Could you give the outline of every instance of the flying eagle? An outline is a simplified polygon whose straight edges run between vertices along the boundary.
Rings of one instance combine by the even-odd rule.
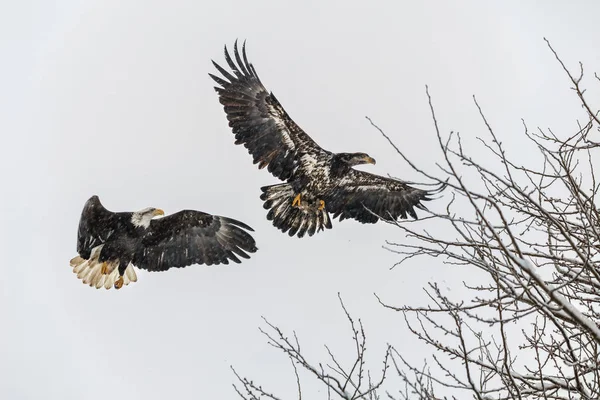
[[[430,195],[441,190],[427,191],[414,188],[401,181],[353,169],[358,164],[375,164],[375,159],[364,153],[333,153],[322,148],[305,133],[290,117],[272,93],[268,92],[261,82],[254,67],[247,59],[244,41],[241,58],[236,41],[234,48],[235,63],[225,46],[225,59],[232,72],[228,72],[213,60],[213,64],[223,77],[208,74],[221,86],[215,88],[236,139],[235,143],[244,145],[260,169],[266,167],[273,175],[286,183],[262,187],[261,197],[268,212],[267,219],[272,220],[274,226],[292,236],[302,237],[307,233],[311,237],[315,232],[332,228],[331,219],[338,217],[340,221],[351,218],[363,223],[376,223],[381,217],[394,220],[407,218],[407,214],[416,219],[415,208],[426,209],[421,202],[431,200]]]
[[[133,266],[150,271],[163,271],[173,268],[180,268],[195,264],[228,264],[230,260],[240,263],[238,256],[246,259],[257,250],[253,237],[244,230],[253,231],[250,227],[239,221],[198,211],[186,210],[158,219],[152,218],[164,215],[163,209],[148,208],[135,212],[111,212],[104,207],[97,196],[92,196],[86,203],[83,209],[78,227],[77,249],[78,255],[69,262],[74,271],[84,284],[97,288],[118,289],[138,280]]]

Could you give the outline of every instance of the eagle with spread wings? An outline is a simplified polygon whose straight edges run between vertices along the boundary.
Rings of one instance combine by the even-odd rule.
[[[222,76],[209,75],[219,86],[215,88],[236,139],[235,144],[243,144],[247,149],[260,169],[265,168],[285,183],[262,187],[261,197],[268,212],[267,219],[273,221],[274,226],[292,236],[302,237],[332,227],[331,218],[347,219],[351,218],[363,223],[375,223],[380,219],[397,220],[406,219],[408,215],[417,219],[415,208],[426,209],[421,202],[431,200],[431,195],[444,188],[428,191],[414,188],[401,181],[357,170],[352,167],[362,164],[375,164],[375,159],[364,153],[333,153],[322,148],[293,121],[273,94],[264,87],[253,65],[248,62],[244,42],[240,56],[236,40],[234,47],[234,62],[225,45],[225,59],[231,71],[226,70],[213,60],[213,64]]]
[[[257,251],[255,240],[247,231],[254,231],[251,227],[237,220],[193,210],[184,210],[155,220],[155,216],[164,216],[163,210],[151,207],[135,212],[111,212],[102,205],[98,197],[94,195],[85,204],[79,221],[77,240],[77,256],[70,261],[73,271],[83,283],[95,288],[116,289],[137,281],[137,277],[134,267],[151,271],[165,271],[171,268],[181,268],[194,264],[204,264],[208,265],[227,264],[231,261],[241,263],[239,257],[249,259],[249,254]]]

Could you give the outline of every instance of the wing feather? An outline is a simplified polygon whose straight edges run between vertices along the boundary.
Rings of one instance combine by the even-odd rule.
[[[247,253],[253,253],[257,251],[255,240],[246,230],[253,231],[251,227],[239,221],[226,217],[216,216],[198,211],[185,210],[163,218],[152,220],[150,226],[142,239],[141,245],[136,253],[133,262],[138,268],[154,271],[163,271],[173,268],[181,268],[194,264],[204,264],[209,265],[228,264],[230,260],[240,264],[238,256],[246,259],[250,257]]]
[[[242,71],[243,74],[237,75],[240,76],[247,75],[251,75],[250,71],[247,69],[245,64],[240,57],[240,56],[237,45],[235,46],[234,47],[234,55],[236,59],[237,63]],[[245,56],[244,57],[244,61],[245,60],[247,65],[247,60]],[[245,41],[243,45],[244,49],[245,50]],[[234,63],[230,63],[231,66]],[[244,56],[245,55],[245,51],[244,52]]]
[[[208,74],[221,87],[215,87],[236,139],[235,143],[244,145],[253,157],[253,161],[261,168],[267,167],[268,171],[278,178],[284,180],[289,180],[297,170],[302,168],[301,158],[306,155],[316,160],[319,156],[332,154],[319,146],[293,121],[273,94],[268,92],[261,82],[253,66],[248,61],[245,49],[245,41],[242,47],[241,56],[236,41],[234,45],[234,61],[225,46],[225,59],[231,71],[230,73],[213,60],[213,64],[223,78]]]
[[[380,218],[392,220],[406,219],[410,216],[417,220],[415,208],[426,210],[422,202],[431,200],[430,196],[441,191],[444,187],[429,191],[414,188],[401,181],[357,170],[351,169],[338,185],[325,196],[326,210],[332,214],[332,218],[339,217],[339,221],[351,218],[363,223],[376,223]]]
[[[85,204],[80,219],[78,228],[77,251],[80,256],[85,259],[89,259],[92,249],[104,243],[116,232],[122,231],[129,222],[131,218],[131,213],[115,213],[108,210],[102,205],[98,197],[94,194]]]

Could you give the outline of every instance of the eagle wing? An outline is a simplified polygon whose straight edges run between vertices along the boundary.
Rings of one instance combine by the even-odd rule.
[[[249,258],[248,253],[255,253],[257,249],[254,238],[244,230],[254,231],[253,229],[239,221],[228,218],[190,210],[184,210],[177,213],[158,219],[152,220],[149,227],[144,235],[133,259],[133,264],[139,268],[151,271],[164,271],[173,267],[180,268],[195,264],[228,264],[230,260],[240,264],[238,256],[244,258]]]
[[[376,175],[361,171],[350,169],[349,173],[344,176],[338,184],[324,198],[327,211],[331,213],[333,218],[339,217],[340,222],[345,219],[352,218],[362,223],[376,223],[380,218],[393,220],[404,219],[409,215],[413,218],[417,218],[415,207],[426,211],[426,207],[420,202],[431,200],[430,195],[439,192],[442,188],[430,191],[414,188],[401,181]]]
[[[253,158],[254,163],[261,169],[265,167],[276,177],[282,180],[289,180],[298,169],[315,164],[320,156],[332,154],[319,146],[292,120],[273,94],[268,92],[261,82],[252,64],[248,62],[244,43],[242,49],[243,61],[240,56],[236,40],[234,47],[235,63],[225,46],[225,58],[233,73],[228,72],[213,60],[213,64],[225,79],[209,74],[221,87],[215,87],[225,111],[231,128],[236,138],[236,144],[244,144]]]
[[[98,197],[94,194],[85,204],[80,219],[78,228],[77,251],[80,256],[85,259],[89,258],[93,248],[106,242],[114,232],[122,231],[126,220],[127,222],[130,218],[132,213],[115,213],[108,210],[102,205]]]

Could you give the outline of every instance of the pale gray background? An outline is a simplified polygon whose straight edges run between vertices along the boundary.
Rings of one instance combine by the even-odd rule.
[[[362,317],[368,330],[373,360],[378,362],[386,341],[393,342],[416,362],[427,354],[405,331],[401,318],[377,305],[373,292],[396,304],[422,300],[421,285],[437,277],[458,288],[460,275],[435,261],[421,259],[390,271],[397,257],[381,248],[386,239],[404,240],[399,231],[385,224],[364,226],[352,221],[334,224],[334,230],[301,240],[283,235],[266,221],[259,188],[277,180],[254,166],[244,148],[236,146],[207,72],[212,72],[211,58],[223,62],[222,47],[238,38],[248,39],[248,54],[268,88],[274,92],[294,119],[322,146],[333,151],[365,151],[378,160],[368,171],[411,179],[417,178],[363,117],[368,114],[426,169],[439,159],[424,89],[429,83],[443,130],[459,130],[470,140],[483,131],[471,98],[475,93],[508,147],[519,152],[522,116],[531,124],[571,132],[574,114],[582,116],[563,73],[541,39],[546,35],[571,68],[581,59],[588,67],[588,74],[600,70],[598,2],[524,2],[308,1],[293,5],[282,1],[65,1],[4,1],[0,18],[0,111],[2,191],[1,204],[2,277],[0,284],[0,399],[233,399],[231,363],[281,395],[295,395],[294,379],[288,360],[268,347],[257,329],[263,315],[286,329],[296,328],[309,356],[325,360],[324,342],[339,351],[350,349],[349,332],[335,294],[341,291],[351,312]],[[156,206],[170,213],[188,207],[240,219],[253,226],[260,251],[242,265],[190,268],[152,274],[140,271],[138,282],[118,292],[91,289],[76,279],[67,263],[75,254],[76,229],[83,202],[94,193],[114,211]]]

